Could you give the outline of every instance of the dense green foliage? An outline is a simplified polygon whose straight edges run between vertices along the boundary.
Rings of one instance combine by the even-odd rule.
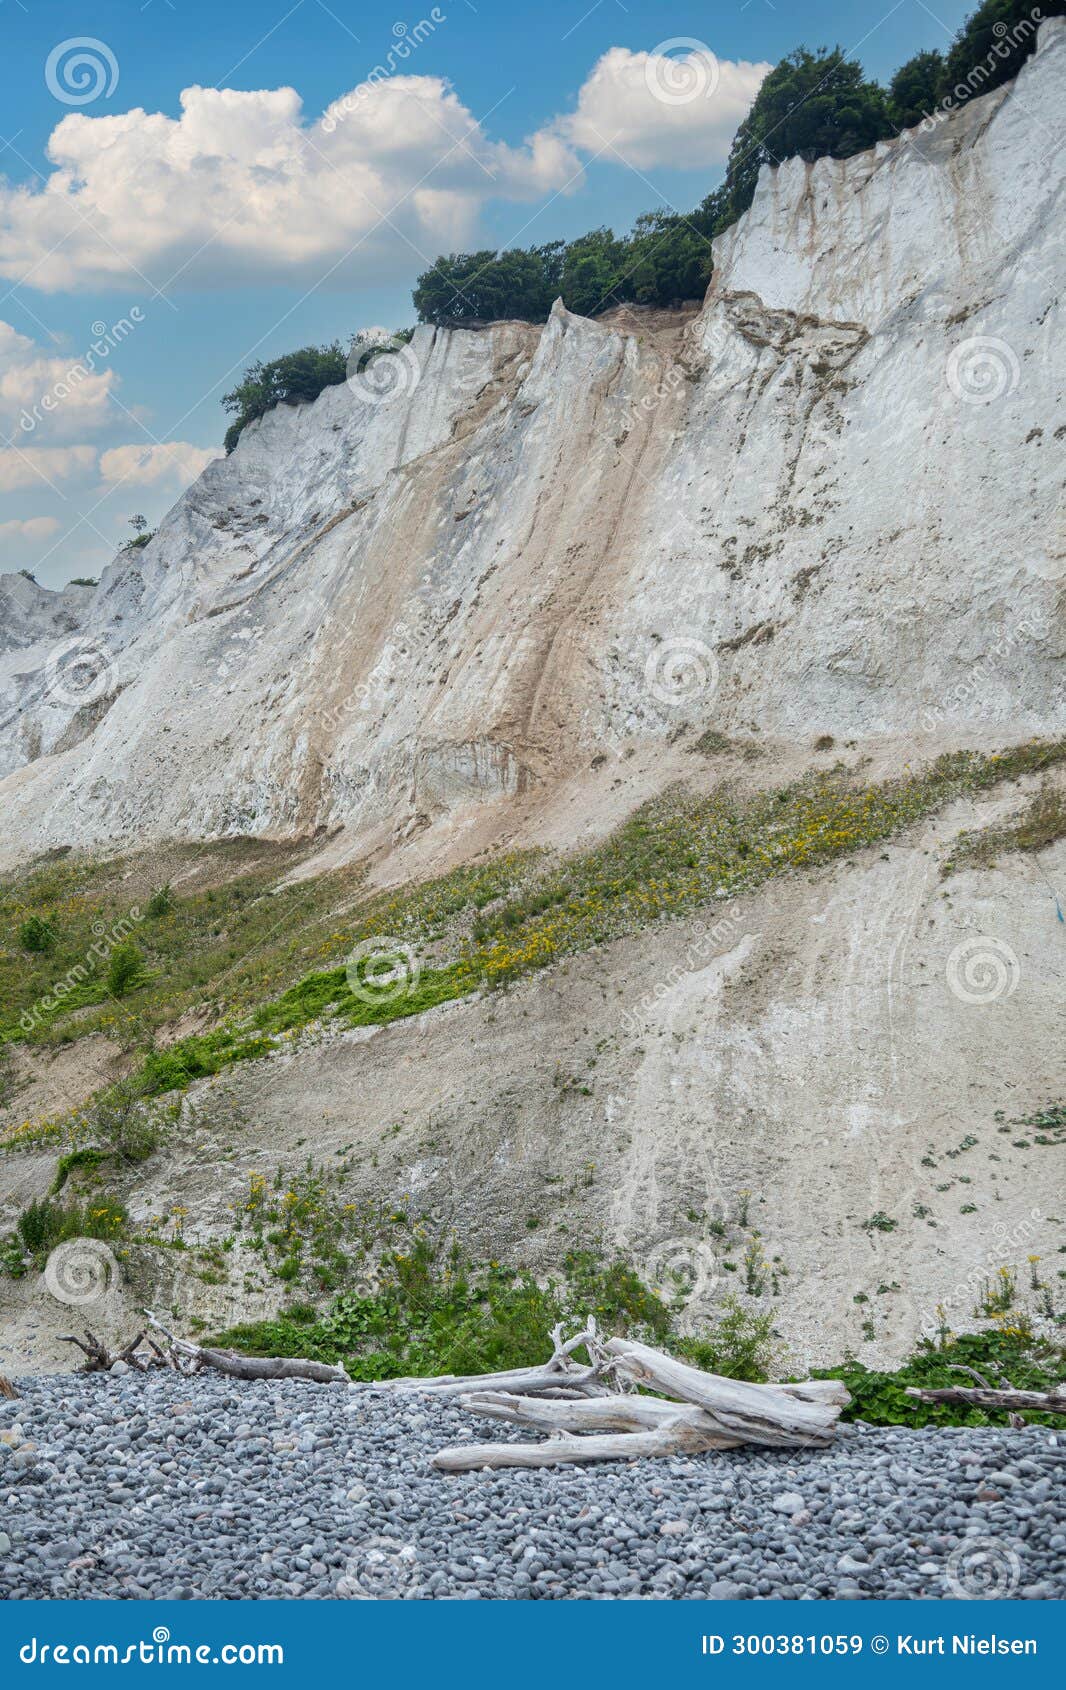
[[[471,323],[510,318],[537,322],[545,320],[555,299],[561,297],[568,310],[592,317],[620,303],[669,305],[700,298],[706,290],[711,268],[710,240],[714,219],[702,208],[688,217],[652,212],[639,218],[631,235],[619,239],[608,227],[594,230],[569,243],[556,242],[530,249],[442,256],[419,278],[412,298],[422,321]]]
[[[542,1285],[530,1275],[497,1264],[475,1265],[464,1262],[454,1246],[441,1253],[426,1239],[416,1237],[408,1249],[391,1251],[379,1264],[375,1285],[362,1294],[343,1292],[324,1316],[299,1307],[274,1319],[235,1328],[210,1341],[254,1355],[285,1355],[343,1363],[353,1378],[367,1380],[442,1373],[478,1373],[529,1365],[536,1353],[532,1350],[559,1321],[574,1331],[590,1312],[611,1332],[640,1333],[660,1342],[670,1334],[671,1319],[666,1307],[624,1261],[607,1262],[587,1251],[566,1255],[560,1278]]]
[[[1035,14],[1027,0],[987,0],[961,28],[946,58],[936,51],[922,51],[897,70],[887,91],[866,77],[861,66],[840,48],[796,48],[769,73],[733,140],[724,183],[689,214],[656,212],[639,217],[631,235],[619,237],[603,227],[566,244],[559,242],[524,250],[443,255],[418,279],[413,299],[421,321],[481,322],[506,318],[543,322],[557,296],[571,311],[593,317],[623,302],[668,306],[703,296],[711,269],[711,241],[750,207],[761,168],[796,156],[810,162],[822,157],[845,159],[917,124],[940,107],[951,109],[1013,77],[1034,47],[1038,18],[1064,12],[1066,0],[1051,0]]]
[[[926,1339],[901,1369],[889,1372],[870,1370],[852,1357],[839,1367],[812,1371],[812,1377],[843,1379],[853,1399],[843,1414],[844,1419],[861,1419],[873,1424],[950,1425],[978,1426],[1004,1422],[1006,1416],[976,1409],[923,1403],[906,1395],[906,1387],[940,1388],[970,1385],[974,1381],[958,1371],[959,1366],[973,1369],[995,1385],[1004,1377],[1017,1389],[1048,1390],[1064,1378],[1064,1353],[1060,1347],[1036,1340],[1027,1332],[986,1331],[959,1334],[940,1344]],[[1066,1427],[1066,1416],[1026,1415],[1031,1420]]]
[[[933,50],[920,53],[900,67],[892,78],[888,92],[888,111],[894,130],[901,130],[913,127],[935,110],[940,94],[944,72],[944,58],[938,51]]]
[[[798,156],[809,162],[824,156],[844,159],[868,148],[892,133],[883,90],[865,78],[861,66],[839,48],[811,51],[801,47],[783,59],[765,79],[746,118],[742,121],[731,148],[726,175],[727,210],[731,222],[751,205],[761,167]]]
[[[338,341],[322,347],[309,346],[266,363],[258,361],[246,370],[240,383],[222,398],[223,407],[237,418],[227,431],[224,442],[227,452],[232,451],[245,427],[279,404],[307,403],[317,398],[326,387],[345,381],[348,354]]]
[[[54,927],[50,921],[37,915],[31,915],[19,928],[18,937],[21,948],[27,952],[40,954],[50,952],[55,944],[56,936]]]
[[[989,91],[1014,77],[1035,46],[1039,20],[1066,13],[1066,0],[1042,0],[1039,6],[1032,5],[1030,0],[986,0],[961,26],[947,55],[939,91],[940,101],[949,101],[953,107]]]
[[[111,1200],[62,1205],[49,1196],[32,1201],[18,1217],[13,1232],[7,1235],[0,1247],[0,1265],[11,1277],[21,1277],[30,1266],[40,1269],[57,1245],[71,1239],[94,1238],[113,1242],[122,1237],[128,1218],[121,1206]]]

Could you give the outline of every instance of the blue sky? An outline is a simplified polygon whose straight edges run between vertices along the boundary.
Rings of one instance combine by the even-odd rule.
[[[49,586],[103,568],[135,511],[155,522],[220,442],[226,421],[218,400],[247,362],[374,324],[397,328],[411,321],[410,286],[435,253],[455,246],[533,244],[608,222],[620,231],[654,205],[693,206],[720,178],[728,140],[767,67],[796,45],[843,44],[882,80],[919,48],[946,45],[972,4],[909,0],[859,7],[836,0],[728,0],[720,5],[667,0],[545,0],[533,7],[506,0],[363,0],[107,0],[0,0],[0,570],[29,567]],[[661,60],[689,55],[696,70],[714,65],[714,85],[693,100],[660,100],[652,77]],[[99,348],[88,378],[68,379],[95,339]]]

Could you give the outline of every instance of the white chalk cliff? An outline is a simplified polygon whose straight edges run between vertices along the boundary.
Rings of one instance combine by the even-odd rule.
[[[1052,19],[1018,78],[939,124],[846,161],[793,162],[763,172],[752,209],[716,243],[713,283],[699,314],[635,313],[593,323],[556,307],[544,330],[508,322],[483,331],[418,330],[381,399],[340,385],[306,407],[280,408],[246,430],[234,454],[209,466],[141,551],[118,557],[95,590],[48,595],[9,575],[0,581],[0,847],[7,862],[51,846],[344,828],[353,848],[551,787],[604,752],[617,755],[692,727],[860,740],[985,729],[1006,740],[1062,730],[1064,511],[1063,147],[1066,23]]]

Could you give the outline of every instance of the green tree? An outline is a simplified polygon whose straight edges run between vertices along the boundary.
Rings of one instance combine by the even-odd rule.
[[[736,133],[729,156],[726,179],[729,219],[735,221],[751,204],[761,167],[798,156],[809,162],[824,156],[843,159],[870,147],[891,133],[883,90],[876,83],[866,80],[861,66],[838,47],[813,52],[801,47],[783,59],[765,79],[749,112]]]
[[[581,315],[594,316],[625,300],[634,298],[632,279],[628,272],[627,243],[616,239],[610,228],[599,228],[577,239],[566,247],[563,263],[560,292],[567,309]]]
[[[889,86],[887,101],[889,118],[897,130],[913,128],[937,107],[944,72],[944,59],[940,52],[933,50],[918,53],[897,70]]]
[[[711,250],[709,233],[701,231],[694,218],[650,212],[638,218],[628,245],[627,259],[632,295],[638,303],[665,305],[703,298],[711,272]]]
[[[955,38],[946,58],[939,96],[955,106],[989,91],[1015,76],[1035,47],[1039,19],[1066,13],[1066,0],[1042,0],[1037,8],[1027,0],[987,0],[965,21]]]
[[[347,352],[338,341],[322,347],[306,347],[268,363],[256,362],[245,371],[242,381],[221,399],[224,409],[236,414],[236,420],[226,432],[225,451],[232,452],[245,426],[280,404],[297,404],[312,402],[326,387],[343,383],[346,377]]]
[[[559,291],[562,243],[551,243],[545,246],[499,252],[485,250],[470,254],[442,255],[418,280],[412,297],[421,320],[438,323],[468,323],[510,319],[544,322]]]

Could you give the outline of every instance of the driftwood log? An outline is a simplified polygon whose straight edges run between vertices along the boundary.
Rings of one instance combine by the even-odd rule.
[[[573,1373],[572,1352],[583,1344],[591,1360],[582,1377],[583,1399],[527,1394],[520,1381],[503,1384],[502,1376],[485,1377],[476,1391],[447,1382],[466,1412],[549,1433],[547,1442],[536,1444],[478,1444],[445,1449],[432,1458],[432,1466],[449,1474],[485,1468],[554,1466],[559,1464],[705,1453],[752,1443],[772,1447],[820,1447],[833,1440],[840,1411],[851,1400],[845,1386],[837,1381],[806,1381],[791,1385],[754,1385],[705,1373],[647,1346],[621,1338],[601,1340],[593,1320],[570,1344],[554,1376],[569,1385]],[[555,1332],[555,1364],[560,1356],[560,1336]],[[635,1394],[642,1387],[662,1394],[655,1396]],[[442,1381],[431,1381],[428,1388],[439,1391]],[[405,1381],[405,1389],[418,1389],[417,1382]],[[547,1370],[537,1370],[541,1382]]]
[[[116,1350],[112,1350],[91,1332],[86,1329],[84,1339],[73,1336],[62,1336],[58,1341],[76,1346],[81,1349],[86,1358],[79,1370],[86,1373],[109,1371],[115,1364],[120,1362],[137,1371],[148,1371],[150,1367],[169,1366],[165,1353],[147,1337],[144,1329],[129,1343]],[[148,1349],[141,1349],[143,1344],[148,1344]]]
[[[1033,1412],[1066,1414],[1066,1384],[1062,1384],[1047,1392],[1010,1388],[997,1389],[988,1387],[954,1387],[931,1388],[907,1387],[905,1394],[927,1403],[997,1409],[1002,1411]]]
[[[233,1351],[206,1348],[176,1337],[147,1309],[145,1314],[150,1326],[165,1336],[170,1353],[187,1364],[178,1370],[192,1373],[207,1367],[243,1381],[301,1379],[317,1383],[352,1383],[344,1367],[297,1358],[264,1358],[245,1356]]]
[[[548,1435],[542,1442],[473,1444],[441,1451],[431,1461],[439,1472],[458,1473],[486,1468],[546,1467],[562,1464],[699,1454],[732,1449],[747,1444],[789,1448],[820,1447],[832,1441],[841,1409],[850,1401],[846,1388],[837,1381],[804,1381],[794,1384],[755,1385],[710,1374],[633,1340],[602,1337],[592,1316],[580,1331],[567,1338],[559,1325],[551,1333],[552,1350],[547,1362],[486,1375],[409,1378],[382,1382],[377,1388],[454,1399],[468,1413]],[[141,1373],[162,1366],[185,1376],[211,1369],[241,1380],[301,1379],[317,1383],[352,1383],[344,1368],[298,1358],[256,1358],[179,1339],[155,1314],[144,1310],[147,1325],[132,1342],[113,1352],[91,1333],[65,1340],[83,1350],[85,1371],[104,1371],[120,1362]]]
[[[444,1397],[460,1397],[473,1387],[519,1393],[523,1396],[541,1395],[569,1397],[603,1395],[609,1389],[600,1379],[607,1356],[598,1345],[598,1334],[595,1321],[591,1319],[583,1329],[566,1340],[560,1325],[551,1330],[552,1354],[545,1364],[481,1375],[444,1375],[424,1378],[408,1377],[379,1382],[380,1388],[428,1394]],[[573,1362],[574,1352],[583,1347],[590,1353],[590,1364],[586,1366]]]

